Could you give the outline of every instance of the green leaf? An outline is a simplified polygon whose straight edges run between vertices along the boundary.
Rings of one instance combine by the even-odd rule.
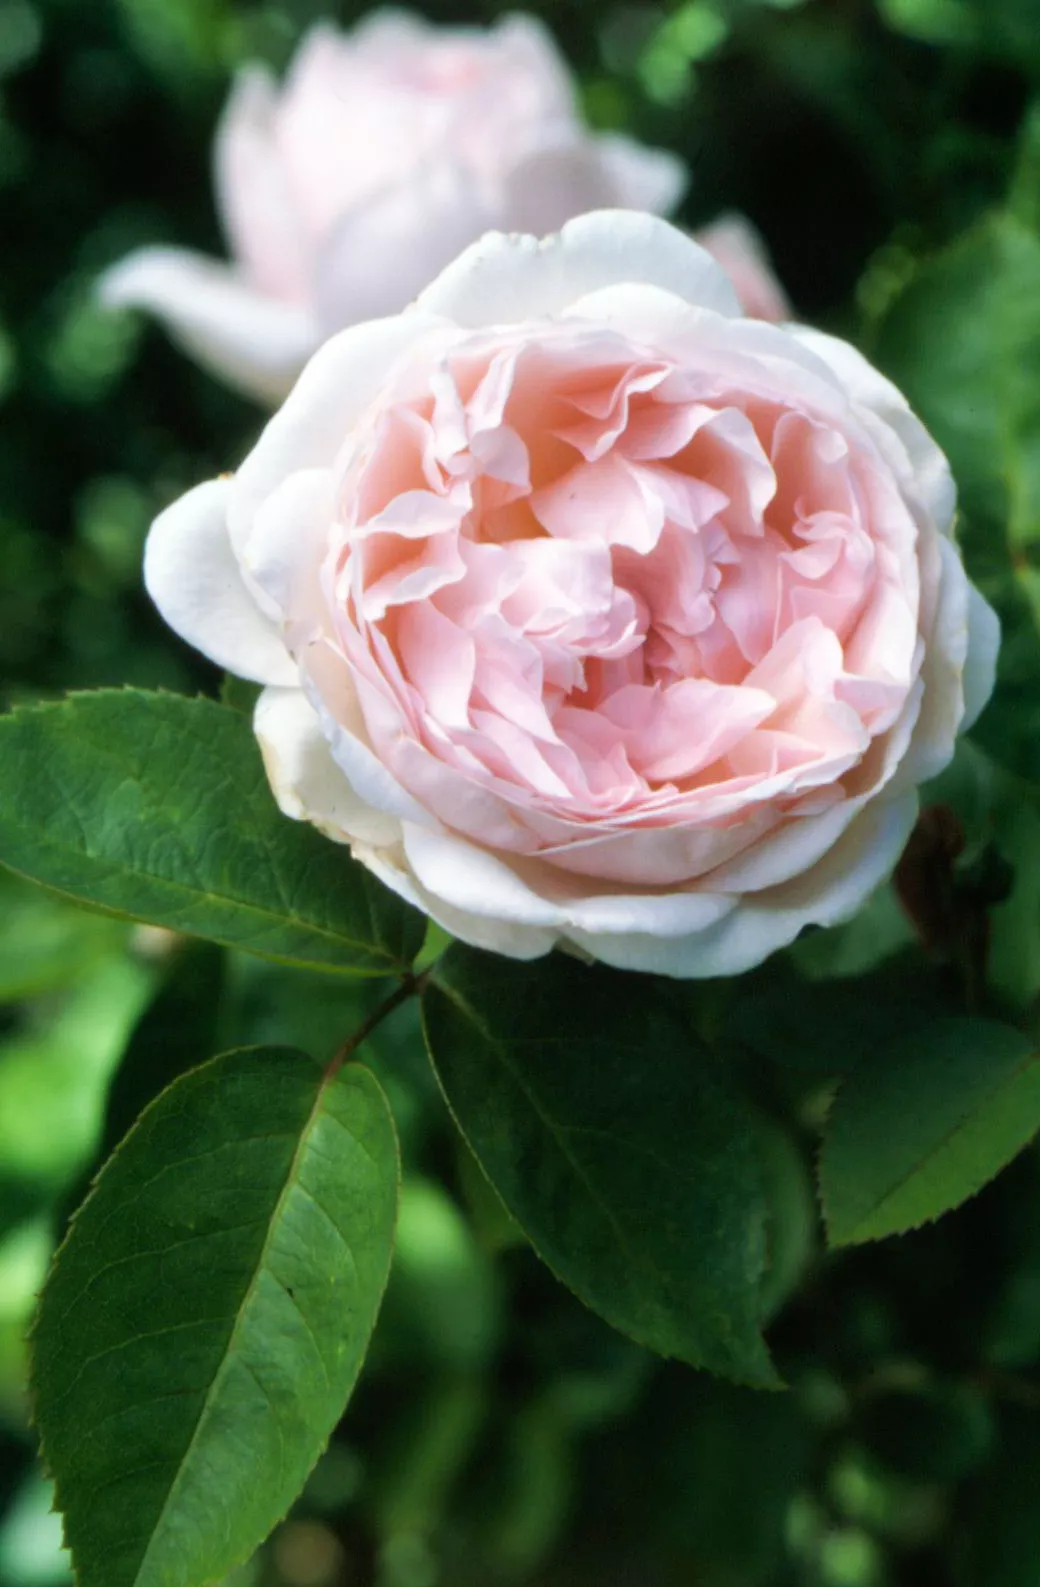
[[[398,1190],[398,1155],[391,1117],[375,1077],[356,1064],[332,1074],[293,1049],[258,1048],[227,1053],[182,1078],[152,1104],[109,1162],[73,1223],[44,1290],[34,1336],[35,1413],[81,1587],[197,1587],[216,1581],[257,1546],[294,1500],[339,1418],[362,1363],[388,1274]]]
[[[831,1245],[838,1246],[883,1238],[929,1222],[974,1194],[1023,1148],[1040,1126],[1040,1060],[1029,1039],[1016,1029],[987,1020],[942,1018],[906,1031],[871,1061],[863,1060],[840,1089],[826,1128],[820,1164],[820,1186]]]
[[[950,458],[966,512],[981,530],[977,542],[968,542],[989,565],[1002,565],[1002,550],[989,531],[1005,526],[1021,587],[1036,612],[1040,612],[1040,566],[1034,565],[1026,549],[1040,539],[1040,246],[1037,234],[1010,214],[995,214],[936,256],[922,263],[884,318],[875,350],[876,361],[897,383]]]
[[[894,957],[885,967],[860,975],[841,975],[815,983],[794,972],[790,955],[778,955],[735,985],[735,996],[722,1024],[728,1040],[738,1042],[776,1066],[810,1077],[841,1076],[897,1035],[916,1014],[918,1021],[923,1012],[945,1013],[950,997],[948,985],[937,982],[917,954]]]
[[[660,1352],[747,1382],[765,1385],[777,1382],[758,1328],[759,1286],[765,1263],[766,1202],[757,1147],[757,1120],[714,1055],[698,1041],[654,983],[585,967],[559,956],[528,966],[457,946],[436,967],[423,999],[426,1040],[450,1107],[483,1169],[543,1260],[583,1301],[620,1331]]]
[[[388,891],[341,847],[280,814],[270,793],[250,726],[240,715],[206,700],[128,690],[81,694],[60,703],[21,709],[0,720],[0,862],[53,890],[95,907],[311,967],[374,975],[394,973],[410,962],[422,942],[423,919]]]

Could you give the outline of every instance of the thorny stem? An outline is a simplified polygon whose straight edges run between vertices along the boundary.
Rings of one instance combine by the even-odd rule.
[[[408,971],[402,978],[400,985],[373,1011],[335,1053],[326,1070],[326,1077],[331,1080],[352,1057],[380,1023],[411,997],[420,994],[432,970],[432,964],[417,975]]]

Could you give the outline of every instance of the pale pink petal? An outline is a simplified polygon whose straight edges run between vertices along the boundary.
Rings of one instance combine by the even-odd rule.
[[[404,825],[404,847],[408,863],[418,883],[429,896],[441,900],[456,911],[480,917],[489,915],[513,924],[553,929],[559,925],[560,907],[528,887],[504,860],[450,833]]]
[[[441,330],[440,323],[416,314],[350,328],[329,340],[309,362],[286,402],[266,426],[260,439],[235,476],[234,497],[228,513],[232,537],[237,545],[247,532],[253,516],[263,499],[289,472],[331,466],[341,449],[344,437],[402,355],[432,330]]]
[[[792,317],[791,305],[775,273],[763,240],[752,224],[742,214],[726,214],[695,233],[697,240],[709,251],[730,277],[745,316],[773,322],[787,321]]]
[[[908,485],[921,500],[940,533],[951,534],[956,503],[956,489],[946,457],[910,408],[902,394],[849,343],[806,326],[787,327],[790,335],[834,371],[854,401],[883,420],[883,426],[874,432],[883,441],[888,440],[890,453]]]
[[[309,253],[286,174],[278,155],[275,127],[278,88],[268,70],[253,64],[239,71],[218,125],[214,145],[214,174],[218,203],[232,252],[241,262],[252,285],[265,294],[292,302],[307,303],[313,288]]]
[[[648,148],[621,134],[605,134],[596,139],[594,147],[611,184],[611,202],[621,208],[666,215],[672,211],[683,197],[689,182],[689,173],[683,161],[668,151]]]
[[[676,781],[691,777],[734,749],[742,739],[776,710],[772,694],[749,686],[729,687],[690,677],[667,687],[628,686],[609,697],[599,708],[599,714],[617,727],[624,735],[627,752],[634,767],[649,781]]]
[[[494,221],[464,168],[443,159],[421,163],[406,176],[356,200],[336,216],[315,255],[314,284],[315,313],[326,335],[353,324],[402,311],[434,277]]]
[[[516,231],[542,236],[559,229],[576,215],[607,208],[619,202],[615,182],[595,143],[578,127],[563,127],[557,142],[530,149],[502,174],[500,200],[500,221]]]

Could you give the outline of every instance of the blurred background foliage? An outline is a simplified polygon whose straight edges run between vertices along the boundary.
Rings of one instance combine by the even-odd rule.
[[[235,1587],[1038,1587],[1040,1583],[1040,1158],[1033,1148],[961,1212],[911,1236],[823,1261],[808,1171],[812,1129],[830,1100],[828,1077],[849,1042],[846,985],[893,999],[904,964],[925,962],[913,928],[887,890],[853,926],[807,940],[742,985],[738,1032],[776,1126],[764,1144],[773,1191],[772,1265],[762,1303],[788,1392],[758,1396],[657,1361],[588,1315],[538,1266],[437,1107],[409,1008],[380,1030],[370,1058],[388,1087],[402,1135],[407,1171],[395,1270],[371,1357],[352,1408],[297,1507]],[[966,558],[1006,621],[1000,696],[935,795],[958,813],[961,853],[926,853],[907,885],[936,978],[985,934],[996,1003],[1035,1026],[1040,977],[1040,11],[1038,0],[544,0],[540,9],[575,67],[589,120],[677,149],[695,173],[682,221],[694,225],[737,207],[761,227],[799,315],[850,336],[902,384],[951,454],[961,487]],[[251,56],[282,66],[303,28],[322,14],[350,24],[359,10],[310,0],[0,0],[0,689],[4,701],[121,682],[215,693],[221,680],[166,632],[140,591],[140,551],[151,516],[179,491],[242,456],[260,420],[140,322],[101,311],[91,295],[96,272],[138,242],[168,241],[220,252],[208,171],[211,132],[233,68]],[[328,1056],[360,1021],[371,993],[85,914],[3,876],[0,880],[0,1580],[8,1587],[54,1587],[68,1578],[45,1479],[35,1465],[24,1383],[25,1333],[50,1252],[98,1159],[165,1079],[212,1052],[243,1043],[289,1041]],[[427,3],[426,14],[442,21],[491,21],[500,6]],[[956,942],[935,941],[925,907],[939,895],[955,904]],[[707,991],[701,1017],[729,1018],[724,992]]]

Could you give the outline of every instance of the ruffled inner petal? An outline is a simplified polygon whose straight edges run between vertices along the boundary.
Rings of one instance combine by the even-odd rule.
[[[892,770],[872,746],[908,718],[921,666],[917,521],[866,438],[828,393],[829,409],[762,395],[784,387],[772,362],[743,390],[628,342],[618,332],[574,319],[523,331],[481,332],[432,352],[427,369],[412,364],[372,414],[367,433],[342,462],[336,520],[321,581],[328,610],[324,636],[351,668],[370,746],[404,789],[448,827],[487,847],[506,848],[566,871],[630,885],[664,887],[708,875],[801,817],[834,809]]]

